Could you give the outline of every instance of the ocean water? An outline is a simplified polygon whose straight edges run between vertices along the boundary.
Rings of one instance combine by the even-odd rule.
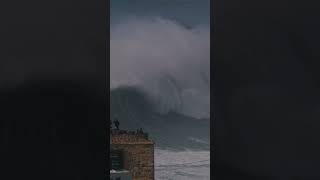
[[[180,0],[166,1],[162,0],[154,1],[137,0],[134,4],[128,0],[111,0],[111,28],[110,57],[111,114],[110,118],[118,117],[121,129],[135,130],[140,127],[149,133],[150,138],[156,142],[155,157],[156,180],[167,179],[180,180],[205,180],[210,179],[210,70],[210,38],[208,0],[191,1],[187,0]]]
[[[210,151],[201,151],[189,150],[187,149],[183,151],[175,151],[169,149],[165,150],[157,148],[155,150],[155,179],[158,180],[210,180]]]

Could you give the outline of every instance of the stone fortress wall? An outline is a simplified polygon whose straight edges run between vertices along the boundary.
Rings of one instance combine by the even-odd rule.
[[[110,136],[111,136],[110,140],[112,150],[119,150],[123,152],[123,156],[124,168],[132,173],[133,180],[154,180],[154,142],[151,140],[149,140],[147,134],[123,133],[111,133]]]

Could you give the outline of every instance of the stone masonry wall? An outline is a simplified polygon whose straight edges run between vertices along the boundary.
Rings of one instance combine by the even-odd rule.
[[[154,145],[153,141],[147,139],[137,135],[131,135],[126,134],[122,135],[111,135],[111,139],[112,149],[117,150],[122,150],[124,153],[124,167],[131,172],[134,180],[154,180]]]

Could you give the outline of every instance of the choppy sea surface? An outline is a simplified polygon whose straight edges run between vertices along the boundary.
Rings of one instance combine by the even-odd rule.
[[[210,180],[210,151],[195,151],[191,150],[179,151],[156,149],[155,152],[155,174],[156,180]]]

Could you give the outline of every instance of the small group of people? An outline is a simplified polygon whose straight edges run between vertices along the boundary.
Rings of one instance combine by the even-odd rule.
[[[136,134],[144,134],[143,130],[142,129],[141,127],[140,129],[138,129],[136,130]]]
[[[118,119],[119,118],[114,118],[113,122],[111,119],[110,122],[110,129],[112,133],[121,134],[127,134],[138,135],[142,135],[147,136],[147,135],[143,130],[142,128],[137,129],[136,131],[132,131],[122,130],[119,129],[120,123]],[[115,129],[114,130],[112,124],[114,124]]]

